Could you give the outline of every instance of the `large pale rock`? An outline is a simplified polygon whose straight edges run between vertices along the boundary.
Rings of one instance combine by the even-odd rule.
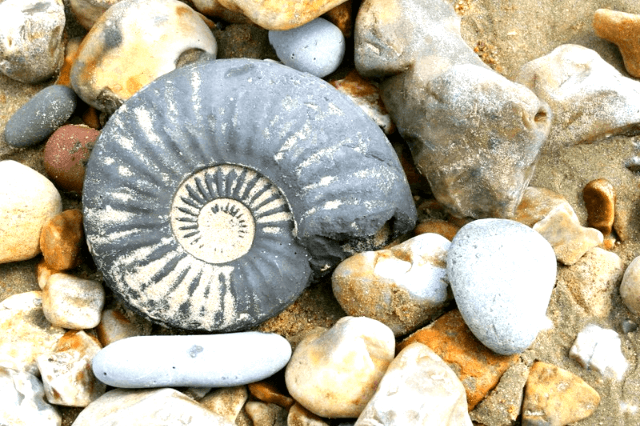
[[[640,316],[640,257],[635,257],[625,271],[619,290],[621,296],[624,304],[635,315]]]
[[[56,409],[44,400],[44,391],[42,383],[34,375],[24,372],[19,372],[10,368],[0,367],[0,424],[10,426],[61,426],[61,418]]]
[[[99,19],[85,38],[71,71],[71,82],[74,90],[85,102],[102,111],[113,113],[123,102],[140,89],[158,77],[176,68],[177,64],[183,61],[206,59],[214,59],[217,51],[215,38],[200,16],[192,9],[185,4],[176,0],[123,0],[112,6]]]
[[[65,24],[64,6],[62,0],[3,0],[0,4],[0,72],[13,79],[26,83],[36,83],[51,78],[62,66],[64,55],[64,45],[62,41]]]
[[[516,81],[532,90],[538,97],[549,104],[554,114],[548,140],[543,150],[554,150],[567,146],[596,140],[604,137],[638,128],[640,121],[640,83],[624,76],[600,57],[596,52],[582,46],[568,44],[560,46],[547,55],[529,62],[522,67]]]
[[[61,212],[62,206],[60,194],[51,182],[33,169],[11,160],[0,161],[0,263],[19,261],[32,258],[40,253],[40,236],[43,225],[50,218]]]
[[[112,426],[117,424],[143,426],[173,425],[212,426],[231,426],[235,424],[201,406],[183,394],[173,389],[165,388],[154,390],[126,390],[118,389],[108,392],[85,408],[76,419],[72,426]]]
[[[11,296],[0,303],[0,365],[8,366],[19,371],[25,371],[35,375],[39,375],[35,359],[42,354],[47,354],[53,351],[59,339],[66,332],[61,328],[51,325],[44,316],[42,309],[42,299],[40,291],[32,291]]]
[[[621,341],[619,335],[614,330],[602,328],[594,324],[588,324],[578,335],[569,353],[570,357],[586,368],[594,369],[604,376],[612,379],[622,380],[629,366],[627,361],[621,351]]]
[[[596,35],[614,43],[617,45],[623,58],[625,67],[628,73],[635,77],[640,77],[640,15],[605,9],[599,9],[594,13],[593,25]]]
[[[356,69],[364,77],[389,77],[381,84],[382,98],[401,134],[410,146],[416,166],[428,179],[435,197],[456,215],[478,217],[508,217],[512,216],[533,173],[539,152],[549,131],[551,110],[526,87],[510,81],[488,68],[460,37],[460,20],[451,6],[442,0],[417,1],[413,0],[368,0],[362,4],[356,22]]]
[[[346,313],[352,316],[364,316],[378,320],[390,327],[396,336],[407,334],[437,316],[451,298],[446,271],[446,257],[450,242],[445,238],[437,234],[422,234],[386,250],[363,252],[346,259],[338,265],[332,276],[332,283],[334,295]]]
[[[299,343],[285,371],[285,378],[288,390],[293,398],[311,412],[322,417],[357,417],[374,393],[380,380],[394,356],[395,342],[393,332],[381,322],[365,317],[343,317],[330,330],[312,332]]]
[[[389,366],[379,385],[378,389],[356,421],[355,426],[406,426],[431,425],[454,426],[472,425],[467,409],[465,389],[452,369],[428,347],[420,343],[413,343],[402,350]]]
[[[105,292],[102,284],[96,281],[83,279],[63,273],[58,273],[50,276],[43,292],[43,310],[47,320],[56,326],[77,330],[90,329],[95,327],[100,323],[102,309],[105,303]]]

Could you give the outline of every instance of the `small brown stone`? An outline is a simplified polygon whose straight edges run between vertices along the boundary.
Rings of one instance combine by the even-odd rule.
[[[82,259],[81,256],[84,245],[84,233],[82,225],[82,214],[80,210],[74,209],[65,211],[48,220],[43,227],[40,239],[40,245],[46,264],[52,269],[59,271],[71,269],[79,265]]]
[[[611,233],[615,215],[615,201],[616,197],[613,185],[605,179],[600,178],[590,182],[583,188],[583,198],[588,215],[587,221],[588,225],[601,231],[605,236]]]
[[[77,57],[79,47],[82,40],[82,37],[76,37],[69,40],[66,45],[64,61],[55,84],[60,85],[64,85],[71,88],[70,75],[71,68],[74,62]]]
[[[296,403],[290,408],[287,420],[287,426],[328,426],[328,423],[324,422],[321,417],[317,416],[304,408],[304,407],[297,403]]]
[[[600,403],[600,397],[597,392],[579,377],[568,371],[544,362],[537,362],[531,367],[525,390],[522,426],[529,426],[539,425],[560,426],[580,421],[591,415]]]
[[[640,77],[640,15],[627,13],[605,9],[598,9],[594,15],[593,25],[596,35],[616,44],[620,50],[627,72],[634,77]]]
[[[96,329],[101,345],[106,346],[114,342],[125,338],[145,335],[149,335],[151,331],[151,323],[146,320],[131,313],[123,313],[118,309],[105,309],[101,315],[101,320]]]
[[[340,29],[345,38],[349,38],[353,35],[354,17],[352,0],[348,0],[325,13],[323,17],[330,21]]]
[[[260,382],[252,383],[248,385],[249,392],[257,399],[266,403],[273,403],[287,409],[291,407],[295,402],[293,399],[285,395],[274,385],[266,381],[262,381]]]
[[[100,111],[89,105],[86,110],[82,114],[82,121],[88,126],[93,129],[98,130],[102,128],[102,124],[100,118]]]
[[[450,241],[453,239],[460,227],[443,220],[426,220],[428,221],[421,222],[417,225],[414,231],[415,235],[419,235],[425,233],[436,233],[446,238]]]
[[[497,384],[503,373],[518,360],[518,354],[506,356],[496,354],[482,344],[470,331],[458,310],[452,310],[439,318],[428,326],[412,334],[398,345],[396,351],[400,351],[413,342],[419,342],[428,346],[452,368],[464,386],[467,394],[468,409],[472,410]]]
[[[524,192],[521,202],[518,206],[513,220],[517,221],[531,227],[543,219],[555,208],[562,205],[572,208],[563,196],[555,192],[545,188],[527,187]]]

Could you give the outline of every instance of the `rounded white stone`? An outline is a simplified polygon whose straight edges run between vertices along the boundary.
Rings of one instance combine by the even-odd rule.
[[[640,256],[637,257],[630,263],[625,272],[619,289],[624,305],[634,314],[640,316]]]
[[[21,426],[33,425],[44,426],[60,426],[61,418],[56,409],[45,401],[43,384],[34,375],[0,366],[0,424],[4,425]]]
[[[92,329],[100,323],[102,310],[105,303],[105,292],[102,284],[96,281],[83,279],[63,273],[57,273],[50,276],[43,292],[43,311],[48,321],[57,326],[75,330]]]

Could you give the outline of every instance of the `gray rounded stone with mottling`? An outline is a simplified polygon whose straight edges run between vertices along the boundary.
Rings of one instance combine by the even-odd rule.
[[[5,140],[9,145],[20,148],[31,146],[43,141],[70,118],[76,108],[77,97],[72,89],[66,86],[54,85],[45,88],[39,92],[11,116],[6,125],[4,134]]]
[[[312,276],[326,273],[355,250],[371,250],[414,227],[416,214],[408,184],[398,160],[383,133],[351,100],[320,79],[278,64],[246,59],[212,61],[182,68],[159,78],[129,100],[110,119],[97,142],[87,167],[83,199],[86,236],[91,252],[108,285],[133,308],[153,321],[176,327],[214,331],[231,331],[249,328],[280,312],[300,295]]]
[[[242,385],[259,381],[271,376],[286,366],[291,356],[292,350],[287,340],[276,334],[253,332],[245,332],[215,335],[171,336],[142,336],[123,339],[113,343],[104,348],[93,358],[92,365],[94,374],[99,380],[108,385],[123,388],[185,387],[225,387]]]
[[[466,323],[474,335],[486,346],[498,354],[506,355],[520,353],[530,346],[541,329],[547,325],[546,311],[555,282],[557,269],[556,257],[551,246],[541,235],[524,225],[514,221],[502,219],[482,219],[469,223],[459,230],[453,240],[447,256],[447,271],[456,303]]]

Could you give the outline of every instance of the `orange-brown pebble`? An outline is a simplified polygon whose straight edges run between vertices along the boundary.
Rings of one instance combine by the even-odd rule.
[[[421,234],[428,233],[435,233],[441,235],[446,238],[450,241],[453,239],[460,227],[452,224],[446,221],[434,219],[435,220],[429,220],[419,223],[414,230],[416,236]]]
[[[496,354],[482,344],[470,331],[458,310],[452,310],[439,318],[428,326],[414,333],[398,344],[396,351],[399,352],[413,342],[419,342],[428,346],[452,368],[464,386],[467,394],[468,409],[472,410],[496,385],[504,372],[517,361],[519,355],[504,356]]]
[[[86,110],[82,114],[82,121],[88,126],[96,130],[100,130],[102,126],[100,120],[100,111],[89,105]]]
[[[71,88],[70,74],[72,65],[77,57],[80,44],[82,40],[82,37],[76,37],[69,40],[66,45],[64,61],[55,84],[60,85],[64,85]]]
[[[38,284],[41,289],[44,289],[50,276],[58,272],[48,266],[44,260],[38,264],[36,269],[36,273]]]
[[[589,226],[597,229],[605,235],[610,234],[613,226],[615,214],[615,190],[612,184],[608,180],[601,178],[590,182],[583,188],[583,197],[588,215],[587,222]],[[637,35],[640,37],[640,33]]]
[[[69,350],[75,350],[85,352],[94,344],[101,348],[102,346],[97,338],[93,335],[89,333],[76,330],[72,330],[66,332],[58,341],[54,350],[54,352],[61,352]]]
[[[59,271],[67,270],[74,268],[80,264],[82,251],[84,244],[84,233],[82,225],[82,214],[80,210],[74,209],[65,211],[48,220],[43,227],[40,238],[40,247],[46,263],[49,268]]]
[[[287,409],[291,407],[295,402],[292,398],[285,395],[277,389],[277,387],[270,383],[265,381],[248,384],[249,392],[257,399],[266,403],[273,403]]]
[[[290,408],[287,420],[287,426],[328,426],[328,423],[322,420],[322,418],[314,414],[307,410],[297,402]]]
[[[594,16],[593,25],[596,35],[616,44],[620,50],[627,72],[634,77],[640,77],[640,15],[604,9],[600,9],[595,12]]]
[[[352,0],[347,0],[347,1],[328,11],[323,17],[338,27],[345,38],[349,38],[353,35],[354,17]]]
[[[602,248],[603,248],[606,250],[611,250],[614,248],[617,241],[614,237],[610,236],[605,238],[602,244]]]

